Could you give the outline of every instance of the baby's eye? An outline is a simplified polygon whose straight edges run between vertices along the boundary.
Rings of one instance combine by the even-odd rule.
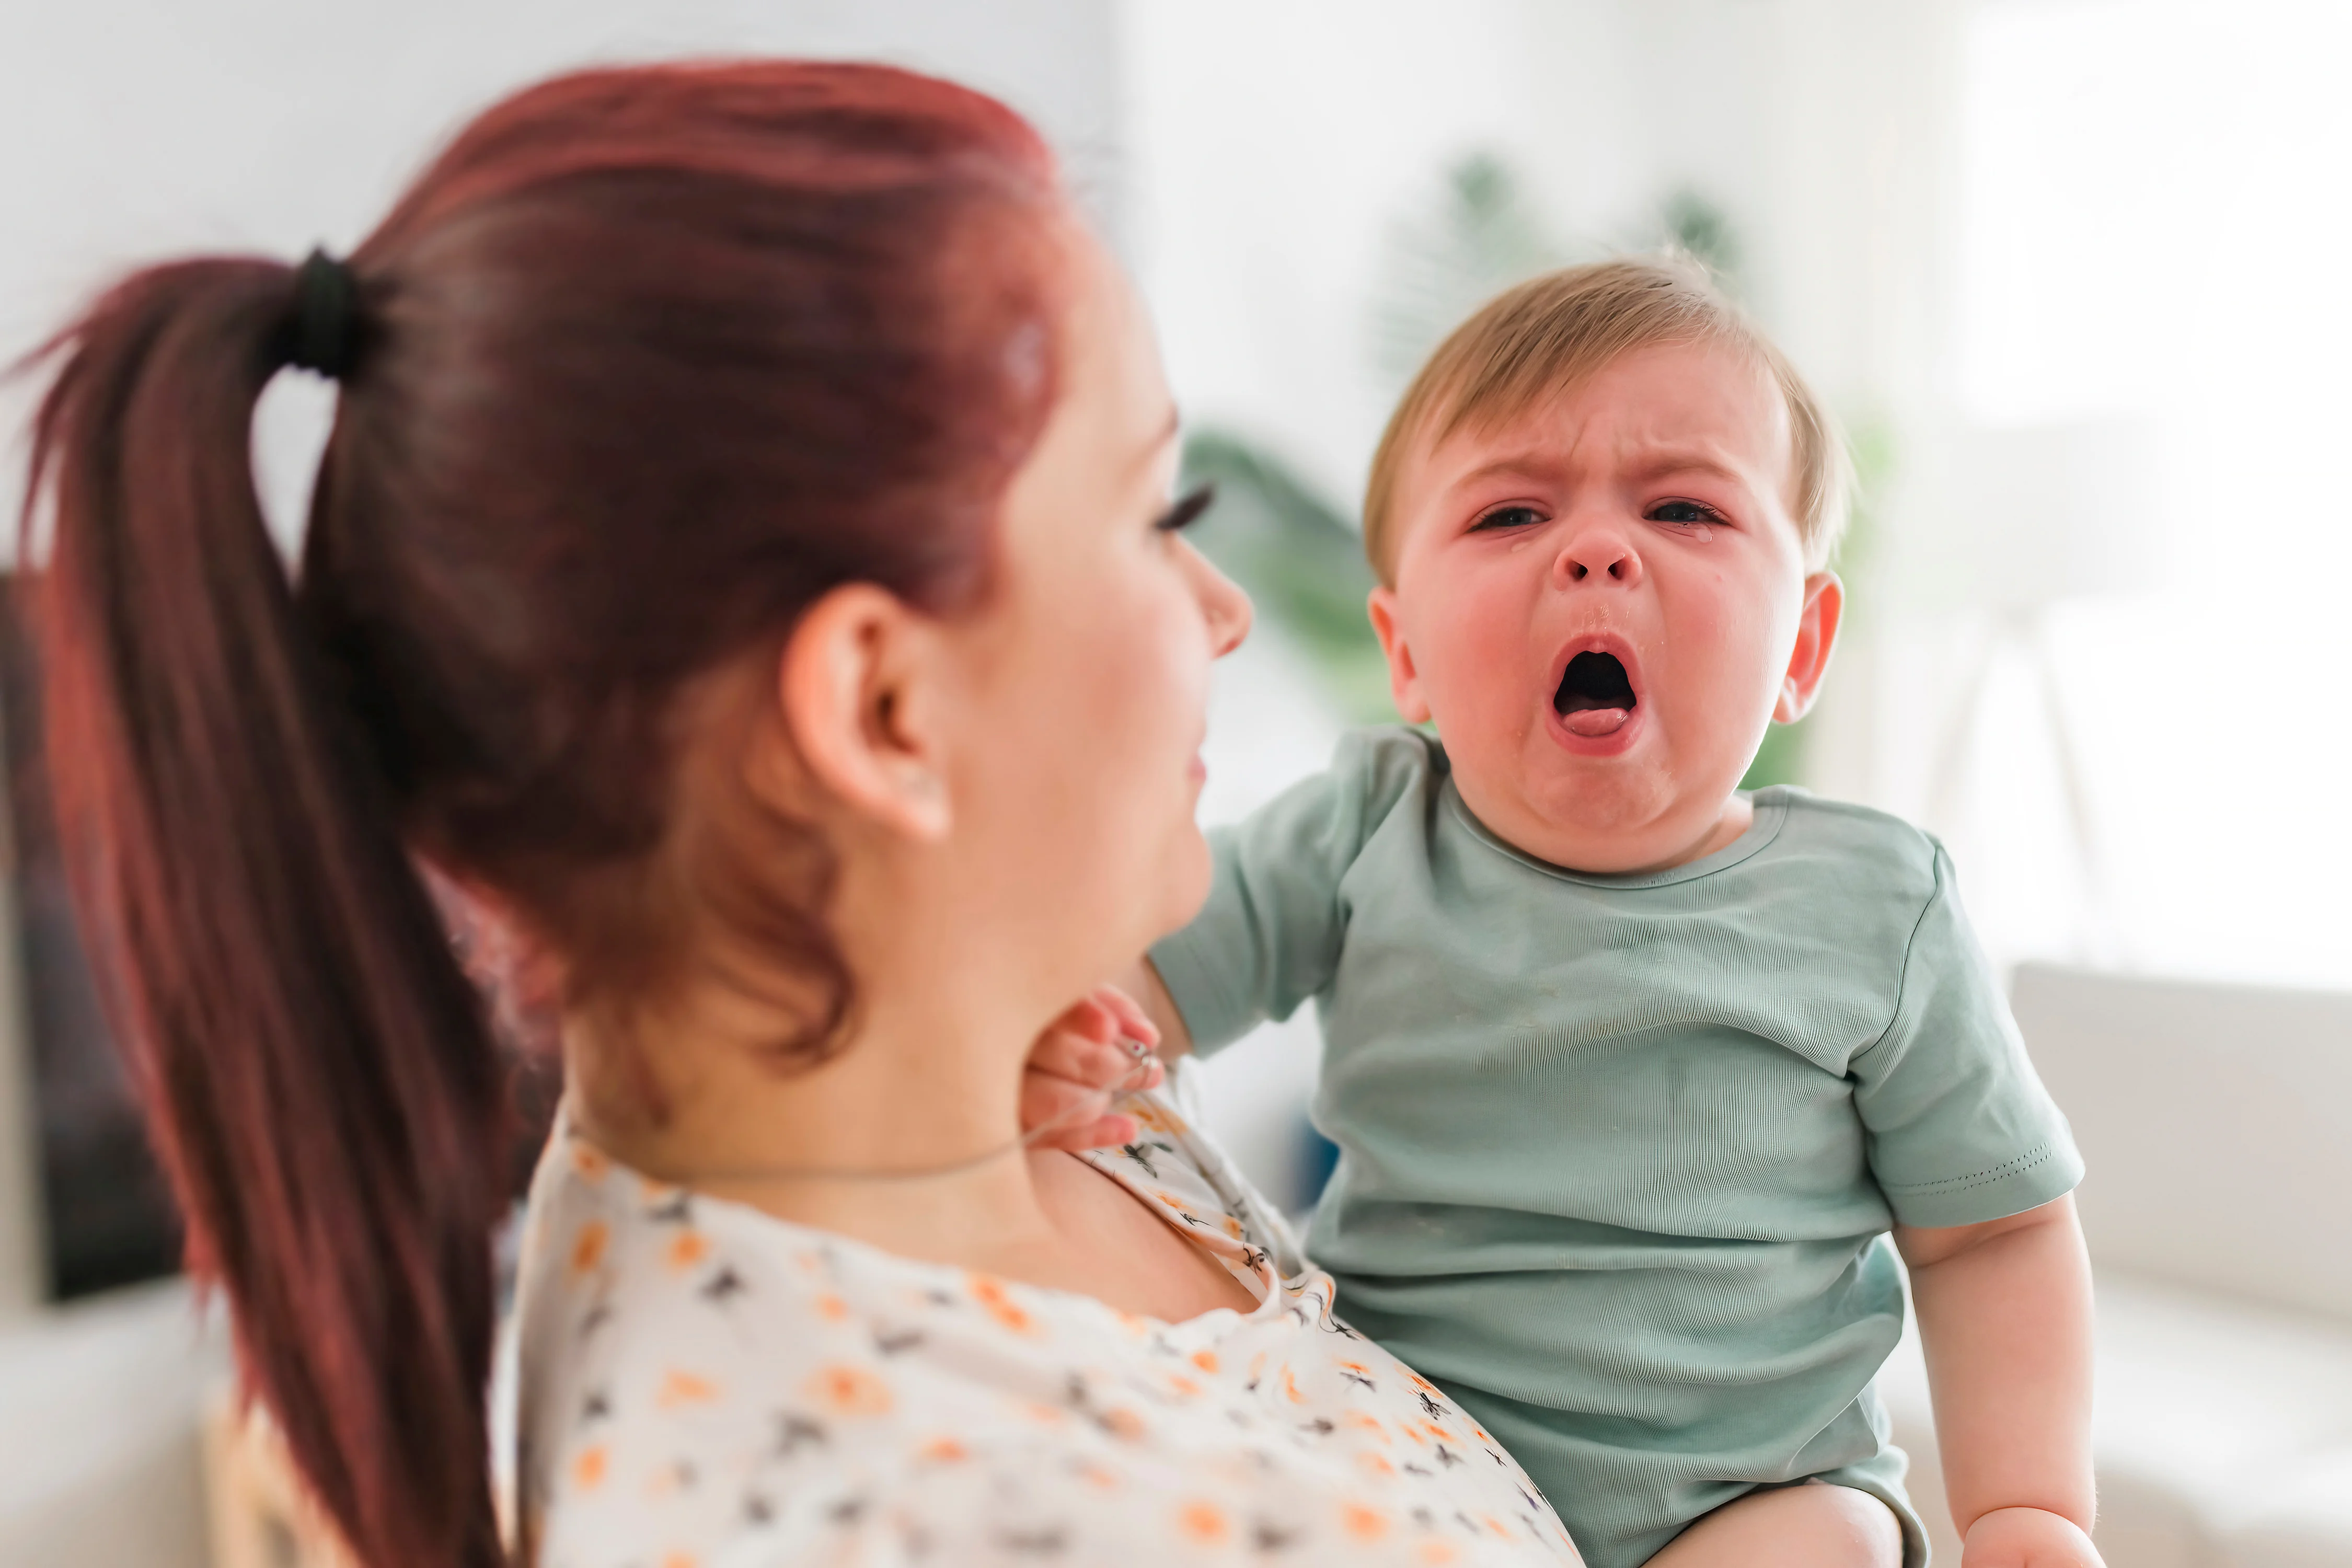
[[[1533,525],[1545,521],[1542,512],[1531,506],[1515,503],[1497,507],[1481,515],[1472,525],[1472,531],[1513,529]]]
[[[1727,521],[1721,512],[1703,503],[1682,500],[1671,500],[1654,503],[1645,514],[1649,521],[1681,527],[1704,527],[1725,524]]]

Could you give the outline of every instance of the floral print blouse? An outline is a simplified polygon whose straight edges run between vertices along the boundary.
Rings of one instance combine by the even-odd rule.
[[[1303,1262],[1281,1221],[1164,1099],[1129,1101],[1146,1130],[1135,1145],[1087,1156],[1231,1271],[1261,1303],[1171,1323],[1121,1312],[1092,1299],[909,1259],[744,1206],[650,1183],[560,1124],[535,1178],[520,1279],[518,1501],[523,1560],[542,1568],[784,1568],[805,1564],[1578,1564],[1561,1525],[1517,1465],[1455,1405],[1336,1316],[1330,1278]]]

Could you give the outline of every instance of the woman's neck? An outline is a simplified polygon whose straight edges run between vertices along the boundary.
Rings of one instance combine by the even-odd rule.
[[[668,1113],[658,1121],[632,1113],[600,1074],[573,1073],[571,1100],[580,1129],[608,1153],[647,1174],[906,1255],[982,1268],[1049,1242],[1052,1229],[1019,1137],[1019,1080],[1035,1024],[986,1018],[983,1011],[890,1005],[874,998],[855,1034],[822,1065],[804,1070],[778,1066],[741,1027],[670,1026],[639,1043],[639,1059],[656,1063]],[[592,1058],[612,1059],[612,1052],[591,1047]]]
[[[637,1059],[658,1063],[667,1117],[629,1116],[630,1100],[601,1073],[574,1071],[570,1096],[580,1129],[609,1153],[647,1174],[908,1257],[1088,1295],[1124,1310],[1177,1321],[1216,1308],[1254,1310],[1257,1298],[1168,1224],[1166,1214],[1066,1154],[1020,1148],[1018,1115],[1021,1072],[1043,1018],[1030,1005],[995,1005],[988,984],[958,985],[934,973],[931,984],[873,985],[856,1034],[820,1067],[800,1073],[778,1068],[740,1027],[639,1031]],[[572,1061],[589,1068],[623,1058],[580,1037]]]

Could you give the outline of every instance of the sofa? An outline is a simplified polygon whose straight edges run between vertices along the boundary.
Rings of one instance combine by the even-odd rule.
[[[2102,1500],[2096,1539],[2111,1568],[2352,1568],[2352,995],[2182,983],[2028,963],[2013,978],[2012,1005],[2038,1070],[2070,1118],[2089,1169],[2077,1197],[2094,1262],[2098,1300],[2095,1447]],[[1880,1380],[1898,1442],[1913,1455],[1913,1489],[1945,1565],[1958,1562],[1940,1484],[1926,1377],[1913,1334]]]

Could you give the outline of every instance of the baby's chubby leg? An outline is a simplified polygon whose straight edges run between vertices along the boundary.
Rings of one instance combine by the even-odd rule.
[[[1849,1487],[1816,1482],[1751,1492],[1698,1519],[1649,1562],[1648,1568],[1902,1568],[1902,1531],[1893,1511],[1874,1496]]]

